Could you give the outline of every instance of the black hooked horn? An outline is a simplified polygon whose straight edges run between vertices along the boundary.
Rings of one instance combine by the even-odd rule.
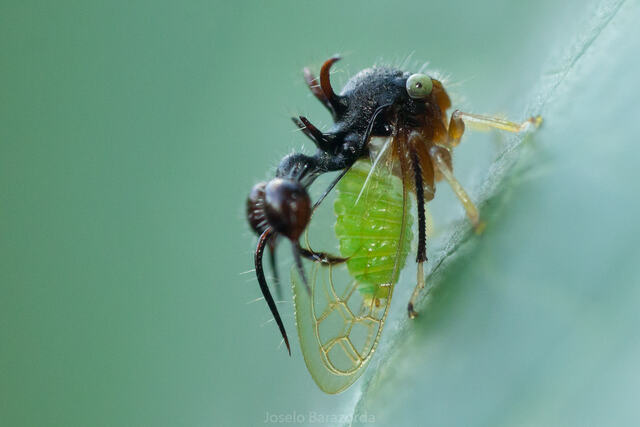
[[[321,68],[320,75],[320,87],[325,96],[327,101],[334,116],[343,109],[343,105],[340,100],[339,96],[335,94],[330,82],[330,69],[333,64],[341,59],[339,56],[335,56],[325,61]]]

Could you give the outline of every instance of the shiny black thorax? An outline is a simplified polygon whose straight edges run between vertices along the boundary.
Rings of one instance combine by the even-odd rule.
[[[299,153],[294,153],[287,156],[282,160],[277,170],[276,176],[296,178],[306,186],[310,185],[321,173],[347,169],[359,159],[369,155],[368,141],[372,137],[392,135],[396,126],[401,122],[405,126],[420,126],[420,122],[429,108],[437,108],[436,102],[426,104],[423,100],[417,101],[408,96],[405,85],[411,73],[392,68],[376,67],[363,70],[351,78],[346,84],[340,94],[335,95],[335,101],[329,109],[332,114],[334,122],[330,129],[322,135],[322,141],[318,142],[316,138],[310,137],[319,149],[312,157]]]

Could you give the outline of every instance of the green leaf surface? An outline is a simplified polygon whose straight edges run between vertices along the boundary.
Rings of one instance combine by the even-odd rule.
[[[484,234],[476,237],[464,224],[447,235],[443,248],[430,257],[429,293],[419,308],[421,315],[416,321],[401,320],[404,295],[397,295],[396,324],[370,368],[354,411],[354,419],[374,412],[380,425],[577,425],[636,425],[640,420],[636,403],[640,388],[640,315],[640,247],[638,163],[640,159],[638,89],[640,39],[638,2],[602,1],[590,10],[590,16],[561,54],[550,59],[529,99],[527,114],[541,114],[545,120],[542,128],[532,137],[512,137],[492,164],[482,185],[472,193],[488,225]],[[403,279],[411,281],[411,271]]]

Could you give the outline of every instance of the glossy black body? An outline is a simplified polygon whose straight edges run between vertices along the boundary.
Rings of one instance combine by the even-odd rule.
[[[335,97],[335,102],[331,110],[335,122],[327,132],[322,134],[322,140],[310,137],[319,149],[312,157],[297,152],[282,158],[275,176],[297,178],[306,186],[310,185],[317,176],[323,173],[346,169],[359,159],[369,154],[368,147],[369,138],[373,136],[388,136],[392,134],[394,125],[399,117],[410,123],[413,117],[425,113],[425,101],[415,101],[407,95],[406,82],[411,73],[391,68],[375,67],[363,70],[351,78],[346,84],[340,94]]]

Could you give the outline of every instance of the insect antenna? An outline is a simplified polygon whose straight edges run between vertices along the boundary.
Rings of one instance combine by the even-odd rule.
[[[269,227],[264,231],[260,237],[256,248],[254,260],[257,277],[261,291],[277,324],[288,351],[291,356],[291,351],[286,331],[273,298],[268,287],[265,277],[263,269],[262,261],[264,250],[274,231]]]

